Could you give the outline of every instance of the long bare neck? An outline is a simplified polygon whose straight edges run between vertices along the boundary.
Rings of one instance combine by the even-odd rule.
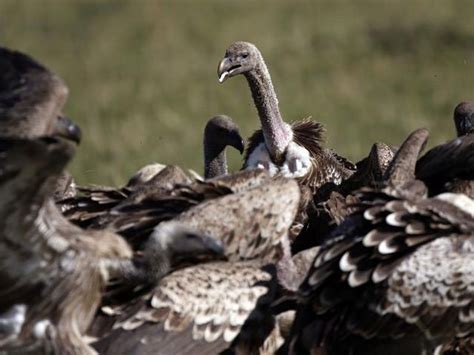
[[[209,137],[205,137],[204,142],[204,159],[205,163],[204,172],[204,177],[207,179],[227,174],[227,163],[225,151],[225,147],[219,147],[209,141]]]
[[[272,159],[276,162],[280,162],[287,147],[291,139],[291,129],[283,120],[279,108],[278,101],[267,67],[262,58],[260,58],[259,63],[255,69],[245,73],[245,75],[251,90],[253,99],[258,111],[266,146]]]
[[[172,267],[170,257],[166,250],[165,250],[157,243],[153,243],[153,245],[147,245],[145,249],[145,254],[144,259],[139,265],[130,260],[115,264],[115,272],[128,282],[134,284],[155,284],[168,274]]]
[[[418,157],[425,145],[428,138],[428,131],[425,129],[418,129],[409,135],[409,136],[402,144],[385,173],[385,179],[391,184],[395,186],[408,182],[415,179],[415,168]]]

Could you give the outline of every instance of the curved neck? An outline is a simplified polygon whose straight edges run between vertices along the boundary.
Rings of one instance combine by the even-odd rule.
[[[205,179],[207,179],[227,174],[227,163],[225,151],[225,147],[217,147],[209,142],[209,138],[205,137],[204,142],[204,175]]]
[[[401,145],[391,163],[387,169],[384,177],[387,182],[395,186],[411,181],[415,179],[415,168],[418,157],[425,145],[428,138],[428,131],[425,129],[418,129],[409,135],[405,141]]]
[[[260,62],[255,69],[245,73],[245,75],[252,93],[253,100],[258,111],[266,146],[272,159],[276,162],[280,161],[291,139],[291,129],[283,120],[279,109],[277,97],[267,68],[262,58],[260,58]]]
[[[162,278],[168,274],[171,269],[171,261],[166,250],[158,243],[153,243],[153,245],[146,246],[144,258],[143,262],[137,265],[130,261],[122,265],[121,274],[125,279],[132,283],[139,284],[145,283],[154,284],[158,283]]]

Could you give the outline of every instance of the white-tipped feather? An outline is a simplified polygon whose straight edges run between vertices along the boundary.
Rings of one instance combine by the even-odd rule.
[[[402,216],[399,212],[395,212],[388,215],[385,220],[386,220],[387,224],[392,225],[390,226],[402,227],[406,225],[407,223],[401,219],[401,215]]]
[[[342,257],[339,262],[339,266],[342,271],[347,272],[351,271],[356,269],[357,265],[353,263],[350,257],[349,252],[346,252]]]
[[[395,246],[390,246],[390,242],[393,240],[391,239],[387,240],[385,240],[380,243],[378,247],[378,249],[379,253],[384,254],[391,254],[397,251],[399,249]]]
[[[354,288],[359,286],[367,282],[370,278],[371,272],[372,270],[361,271],[359,270],[353,270],[349,275],[348,280],[349,286],[353,287]]]

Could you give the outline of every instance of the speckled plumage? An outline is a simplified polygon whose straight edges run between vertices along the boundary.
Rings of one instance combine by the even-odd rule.
[[[89,228],[100,229],[105,227],[114,219],[109,216],[110,210],[122,204],[136,204],[147,198],[152,198],[155,196],[168,196],[176,184],[186,184],[192,181],[184,172],[183,170],[176,166],[170,165],[164,167],[147,179],[140,182],[136,178],[132,178],[130,183],[121,188],[117,188],[102,186],[85,186],[76,188],[80,193],[80,195],[64,199],[58,202],[64,211],[64,215],[72,222],[84,228]]]
[[[463,194],[446,194],[427,199],[423,197],[427,190],[420,181],[413,180],[416,159],[427,138],[427,130],[417,130],[409,136],[401,147],[388,170],[387,185],[383,189],[364,188],[358,191],[353,213],[345,219],[321,248],[300,290],[303,301],[300,306],[292,335],[285,348],[295,352],[325,348],[329,354],[349,353],[362,354],[369,352],[376,354],[389,354],[402,351],[410,352],[432,351],[438,345],[450,340],[455,336],[467,336],[474,330],[473,306],[474,282],[473,263],[470,256],[474,246],[474,202]]]
[[[106,353],[147,352],[151,345],[138,343],[138,337],[151,333],[148,323],[156,323],[152,344],[161,339],[160,353],[185,352],[195,346],[205,352],[223,350],[228,347],[262,349],[274,348],[282,344],[282,339],[274,336],[265,343],[266,336],[274,329],[275,320],[269,308],[278,284],[275,278],[279,271],[277,266],[281,259],[290,257],[288,235],[299,205],[300,189],[296,181],[278,178],[252,188],[203,202],[168,222],[162,222],[158,228],[165,228],[170,223],[178,223],[203,234],[210,235],[224,244],[226,261],[216,261],[189,267],[173,272],[164,278],[151,292],[124,305],[112,306],[110,314],[115,317],[115,330],[97,343],[97,348]],[[130,339],[118,347],[113,339],[130,334]],[[181,332],[181,337],[166,334],[169,333]],[[243,176],[257,172],[242,172]]]
[[[314,318],[314,323],[320,322],[320,332],[311,334],[317,341],[331,349],[335,343],[342,343],[347,352],[352,346],[354,351],[363,351],[366,341],[373,339],[408,337],[417,334],[420,342],[432,342],[437,345],[455,336],[464,336],[473,331],[474,319],[469,314],[473,309],[474,282],[473,263],[470,256],[474,246],[474,222],[472,216],[447,202],[436,198],[414,202],[399,199],[390,194],[378,193],[375,199],[372,191],[361,192],[359,211],[350,216],[339,228],[334,239],[323,246],[300,290],[319,318]]]
[[[300,189],[294,181],[285,179],[277,179],[257,187],[238,193],[225,196],[204,202],[179,215],[175,220],[221,240],[226,246],[226,256],[231,261],[250,259],[257,257],[262,260],[273,262],[277,260],[282,256],[284,247],[289,247],[285,243],[289,244],[288,231],[296,216],[300,197]]]
[[[156,350],[160,354],[169,354],[172,348],[174,353],[186,353],[199,344],[206,343],[211,349],[217,346],[220,352],[227,348],[238,336],[253,311],[260,305],[268,302],[260,299],[268,293],[273,276],[270,268],[267,272],[260,261],[244,261],[235,263],[223,262],[212,262],[189,267],[175,272],[166,277],[148,294],[138,304],[130,303],[122,309],[114,309],[117,314],[111,335],[100,341],[97,346],[101,353],[129,353],[135,347],[139,353],[150,345],[132,341],[117,348],[113,339],[122,337],[145,330],[147,324],[155,324],[155,332],[152,341],[158,344]],[[174,342],[167,342],[167,333],[181,333],[181,338]],[[191,333],[191,340],[185,333]]]

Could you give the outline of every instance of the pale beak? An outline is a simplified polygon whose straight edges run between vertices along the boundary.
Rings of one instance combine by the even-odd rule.
[[[220,62],[218,66],[217,75],[218,73],[218,79],[220,83],[224,82],[229,75],[230,74],[230,70],[232,66],[232,63],[230,59],[226,57],[224,57]]]

